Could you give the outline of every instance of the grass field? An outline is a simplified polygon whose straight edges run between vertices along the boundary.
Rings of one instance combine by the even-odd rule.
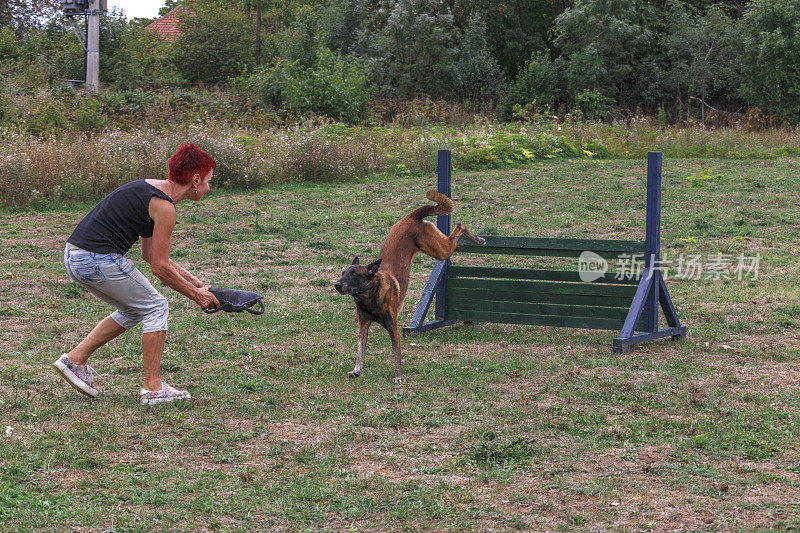
[[[760,256],[758,275],[735,279],[668,279],[667,284],[689,336],[685,342],[659,341],[640,345],[624,355],[611,355],[613,332],[481,324],[455,326],[403,341],[407,384],[395,387],[388,334],[373,326],[363,376],[348,381],[355,354],[354,304],[334,291],[331,284],[354,255],[373,260],[390,225],[421,203],[434,177],[386,177],[336,184],[289,184],[246,194],[210,194],[202,203],[180,203],[172,257],[209,283],[258,290],[269,304],[264,316],[205,315],[174,291],[163,289],[171,304],[170,329],[162,369],[168,382],[192,392],[192,402],[144,409],[136,400],[142,374],[139,332],[128,333],[98,352],[91,363],[103,377],[101,397],[89,402],[54,376],[50,364],[59,354],[72,348],[110,309],[67,278],[62,261],[63,242],[88,207],[0,216],[0,530],[143,531],[157,530],[477,530],[795,530],[800,528],[800,287],[797,282],[800,215],[800,159],[780,158],[766,161],[664,160],[662,254],[669,260],[698,255],[705,264],[714,254]],[[454,175],[455,219],[484,234],[642,239],[644,230],[644,161],[559,161],[519,169]],[[416,259],[403,315],[407,324],[434,261],[424,256]],[[704,169],[715,179],[693,187]],[[150,277],[135,248],[130,254]]]

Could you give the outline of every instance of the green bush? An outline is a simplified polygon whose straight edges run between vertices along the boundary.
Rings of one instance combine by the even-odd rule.
[[[596,140],[590,140],[585,144],[585,149],[592,154],[591,157],[595,159],[599,159],[606,158],[610,157],[610,153],[607,147],[603,145],[600,141]]]
[[[53,132],[67,127],[67,121],[63,114],[59,112],[54,103],[49,102],[44,104],[38,109],[31,113],[25,120],[25,125],[28,132],[32,135],[40,135]]]
[[[502,167],[502,160],[492,146],[467,149],[463,152],[457,152],[454,167],[459,170],[478,170],[496,168]]]
[[[370,94],[367,90],[367,76],[359,63],[353,60],[349,61],[327,49],[318,49],[316,63],[310,68],[303,68],[299,61],[286,65],[287,82],[282,95],[288,109],[303,113],[317,113],[324,114],[338,120],[350,123],[357,123],[365,118]]]
[[[784,146],[779,148],[774,151],[775,155],[781,157],[800,157],[800,147]]]
[[[556,158],[580,157],[582,153],[575,145],[563,137],[553,135],[546,133],[542,133],[534,138],[531,142],[532,149],[536,158],[543,158],[547,159]]]
[[[473,142],[465,142],[456,152],[455,167],[461,170],[478,170],[505,167],[519,165],[538,159],[568,158],[581,157],[608,157],[608,150],[598,142],[594,141],[588,143],[586,149],[580,149],[577,145],[563,137],[544,133],[531,137],[521,134],[509,134],[501,132],[491,138],[488,145],[478,146],[472,146]]]
[[[6,27],[4,28],[0,28],[0,62],[10,60],[16,60],[19,56],[20,44],[15,34],[11,28]]]
[[[578,94],[575,98],[574,107],[581,115],[583,118],[591,120],[602,120],[608,113],[609,105],[614,101],[602,95],[598,90],[589,90],[587,89]]]
[[[102,112],[103,106],[101,102],[94,98],[89,97],[81,99],[75,113],[74,129],[87,132],[99,132],[106,126],[108,119],[106,115]]]
[[[232,83],[233,90],[245,96],[254,103],[263,106],[280,106],[283,101],[283,93],[288,83],[287,71],[285,62],[280,62],[272,67],[261,67],[251,74],[234,79]]]
[[[532,150],[532,146],[528,138],[521,134],[510,134],[500,133],[494,137],[493,142],[494,151],[504,164],[511,165],[526,162],[533,159],[536,156]]]
[[[528,115],[544,112],[553,105],[561,88],[561,78],[560,71],[556,64],[543,55],[535,54],[518,77],[515,83],[509,87],[499,106],[501,116],[506,119],[514,119],[515,105],[519,109],[524,110]]]
[[[132,114],[138,114],[143,113],[152,108],[156,102],[157,94],[153,92],[140,90],[121,91],[109,92],[99,98],[115,113]]]

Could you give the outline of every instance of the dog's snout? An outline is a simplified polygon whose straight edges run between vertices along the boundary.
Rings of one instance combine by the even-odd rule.
[[[342,285],[340,282],[336,282],[335,284],[334,282],[334,287],[337,292],[342,293]]]

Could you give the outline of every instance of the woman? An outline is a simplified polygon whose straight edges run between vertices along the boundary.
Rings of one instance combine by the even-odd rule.
[[[142,258],[150,264],[153,274],[165,284],[194,301],[202,308],[211,309],[219,306],[217,299],[199,279],[169,258],[172,232],[176,222],[176,204],[187,199],[199,202],[210,189],[209,182],[216,164],[208,154],[193,144],[183,144],[169,160],[168,180],[137,180],[122,186],[103,199],[77,226],[69,238],[64,252],[65,264],[70,277],[98,297],[118,309],[101,321],[78,346],[55,361],[54,366],[65,379],[80,392],[93,398],[99,393],[94,381],[96,374],[86,362],[94,351],[139,323],[143,324],[142,344],[144,379],[140,394],[141,403],[147,405],[191,398],[188,392],[175,389],[160,379],[160,367],[167,329],[168,305],[166,300],[124,255],[141,236]]]

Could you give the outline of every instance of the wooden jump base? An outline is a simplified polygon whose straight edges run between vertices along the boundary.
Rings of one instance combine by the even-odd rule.
[[[613,273],[595,274],[596,281],[584,282],[579,271],[452,265],[450,260],[436,262],[410,324],[402,329],[404,333],[414,335],[463,321],[553,326],[621,331],[612,346],[613,353],[626,353],[631,345],[660,338],[686,338],[686,327],[681,325],[659,267],[660,247],[661,179],[662,153],[651,151],[648,155],[645,241],[483,236],[486,245],[478,246],[461,236],[455,253],[512,255],[519,256],[576,257],[589,251],[609,261],[630,260],[637,255],[645,261],[640,276],[618,276]],[[438,155],[438,191],[450,196],[451,168],[451,150],[439,150]],[[437,227],[445,234],[450,234],[450,215],[437,216]],[[658,307],[663,310],[668,327],[658,329]],[[435,320],[424,321],[435,298]]]

